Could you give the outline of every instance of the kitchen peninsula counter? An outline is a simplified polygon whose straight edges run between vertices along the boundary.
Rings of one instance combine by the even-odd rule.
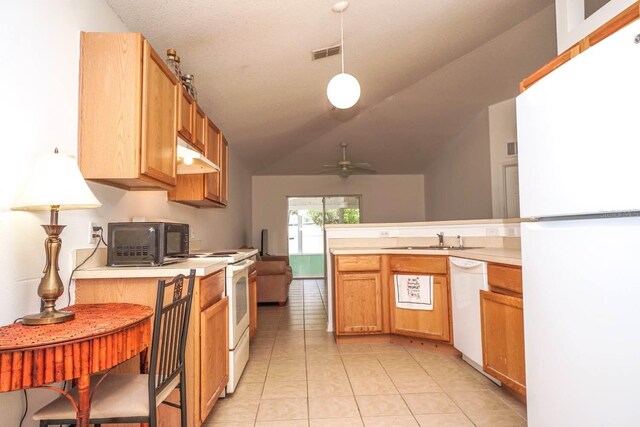
[[[368,247],[350,248],[347,247],[343,248],[334,248],[330,249],[330,253],[334,255],[371,255],[375,254],[400,255],[433,255],[452,256],[462,258],[519,266],[521,265],[521,252],[519,248],[515,249],[509,248],[496,248],[456,249],[434,249],[382,248]]]
[[[219,259],[211,258],[191,258],[180,262],[161,266],[133,267],[112,267],[104,265],[100,266],[82,267],[77,270],[74,274],[74,279],[107,279],[130,278],[164,278],[173,277],[179,274],[188,275],[191,269],[195,269],[197,278],[207,276],[223,269],[227,266],[227,262]]]

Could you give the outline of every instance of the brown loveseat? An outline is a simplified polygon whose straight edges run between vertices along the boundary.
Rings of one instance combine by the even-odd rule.
[[[289,260],[287,256],[263,256],[256,262],[257,280],[257,302],[278,302],[280,306],[284,306],[287,302],[289,291],[289,287],[292,280],[292,271],[289,265]]]

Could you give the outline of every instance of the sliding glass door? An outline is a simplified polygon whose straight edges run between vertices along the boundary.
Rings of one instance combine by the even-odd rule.
[[[310,278],[325,277],[324,240],[324,224],[359,223],[361,215],[360,208],[360,196],[321,196],[317,197],[288,197],[288,247],[289,257],[293,272],[294,278]]]

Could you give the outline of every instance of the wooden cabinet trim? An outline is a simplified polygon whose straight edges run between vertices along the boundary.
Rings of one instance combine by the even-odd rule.
[[[520,86],[520,92],[523,92],[545,76],[563,64],[616,32],[622,28],[640,18],[640,1],[633,3],[633,4],[584,38],[567,50],[521,81]]]
[[[448,257],[444,256],[416,255],[391,255],[389,258],[389,268],[392,272],[397,273],[426,274],[448,274]]]
[[[522,272],[520,267],[511,266],[499,264],[489,263],[487,266],[488,284],[493,288],[498,288],[506,290],[509,293],[522,294]]]
[[[520,92],[523,92],[535,83],[571,59],[578,55],[581,51],[581,45],[576,44],[546,64],[538,70],[521,81],[520,86]]]
[[[377,255],[342,255],[337,257],[336,258],[336,264],[338,272],[352,272],[381,271],[381,256]]]
[[[226,206],[228,205],[228,192],[229,170],[229,158],[228,143],[223,133],[221,133],[222,141],[220,145],[221,149],[220,160],[220,165],[221,170],[220,174],[220,201],[221,205]]]
[[[224,270],[222,270],[200,279],[200,307],[202,311],[212,305],[223,297],[224,293],[225,278],[225,274]]]
[[[207,119],[206,115],[202,109],[198,104],[194,102],[193,107],[194,126],[193,127],[194,131],[193,144],[197,151],[205,154],[206,135]]]
[[[582,52],[583,51],[603,40],[616,32],[622,28],[640,18],[640,2],[636,2],[590,34],[584,39]]]

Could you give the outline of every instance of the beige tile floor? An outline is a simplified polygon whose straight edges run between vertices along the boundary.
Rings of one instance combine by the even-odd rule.
[[[295,280],[291,286],[289,304],[285,307],[259,306],[258,332],[251,343],[249,363],[234,394],[218,402],[204,425],[211,427],[280,426],[367,426],[499,427],[526,426],[526,410],[524,406],[457,357],[394,344],[336,345],[332,335],[326,332],[326,286],[323,280]]]

